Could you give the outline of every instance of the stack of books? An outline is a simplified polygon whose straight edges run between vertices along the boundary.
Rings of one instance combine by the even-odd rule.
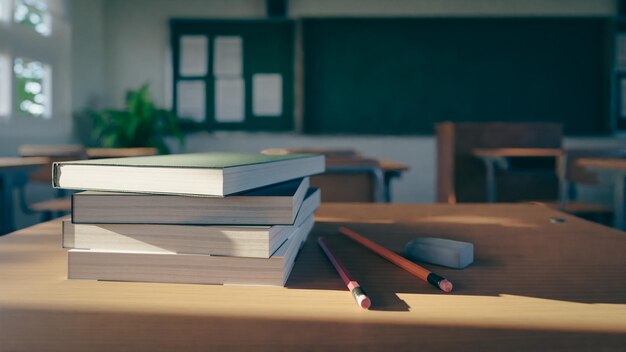
[[[63,246],[68,249],[68,278],[73,279],[214,284],[285,285],[298,253],[313,226],[313,215],[320,202],[320,190],[309,187],[309,175],[324,172],[324,156],[311,154],[270,155],[230,153],[199,153],[192,154],[106,159],[55,163],[53,167],[53,187],[85,191],[73,195],[71,220],[63,223]]]

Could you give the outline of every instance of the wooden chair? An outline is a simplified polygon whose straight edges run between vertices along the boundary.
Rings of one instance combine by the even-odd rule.
[[[38,170],[31,174],[29,182],[51,185],[52,175],[52,163],[59,161],[81,160],[87,158],[86,149],[81,145],[21,145],[18,150],[19,155],[23,157],[46,157],[50,160],[49,164],[43,166]],[[30,204],[26,200],[26,183],[19,186],[20,198],[20,206],[23,212],[29,214],[38,213],[42,213],[42,221],[49,220],[56,216],[61,216],[70,211],[71,211],[71,202],[65,190],[59,189],[55,190],[55,198]]]
[[[324,174],[311,176],[311,186],[320,188],[322,202],[382,202],[386,201],[384,176],[379,161],[361,157],[357,151],[350,149],[292,148],[274,148],[262,150],[262,153],[267,154],[313,153],[326,155],[326,170]]]
[[[562,125],[554,123],[459,123],[445,122],[436,125],[437,137],[437,201],[449,203],[468,202],[486,202],[486,174],[485,165],[471,153],[478,148],[562,148]],[[554,157],[551,161],[532,158],[532,160],[516,160],[509,170],[497,170],[498,201],[510,202],[534,200],[556,200],[559,192],[558,179]]]

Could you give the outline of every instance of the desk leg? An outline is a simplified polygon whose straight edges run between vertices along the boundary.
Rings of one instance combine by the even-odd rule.
[[[489,159],[483,159],[486,169],[486,197],[487,202],[492,203],[496,203],[496,191],[495,162]]]
[[[388,171],[383,173],[384,179],[384,192],[385,202],[390,203],[392,202],[392,198],[391,183],[392,180],[397,177],[399,178],[401,174],[397,172],[392,171]]]
[[[12,183],[10,175],[6,173],[0,176],[0,236],[13,231],[14,226],[13,217],[13,210]]]
[[[615,176],[614,185],[614,206],[613,204],[614,219],[613,226],[617,228],[622,230],[626,230],[625,224],[625,216],[626,218],[624,203],[626,199],[626,190],[625,183],[626,175],[620,173]]]

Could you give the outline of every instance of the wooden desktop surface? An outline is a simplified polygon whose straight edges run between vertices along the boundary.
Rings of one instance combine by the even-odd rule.
[[[43,165],[49,162],[49,159],[45,157],[0,157],[0,169],[5,168],[20,168],[25,167],[38,166]]]
[[[500,158],[507,157],[558,157],[563,154],[563,150],[559,148],[477,148],[472,150],[472,154],[478,157]]]
[[[392,171],[395,172],[404,172],[409,170],[409,166],[406,164],[390,160],[381,159],[379,160],[378,161],[379,165],[384,172]]]
[[[150,156],[158,154],[157,148],[145,147],[139,147],[137,148],[88,148],[86,151],[88,158],[114,158],[125,157],[146,156]]]
[[[0,238],[0,351],[112,351],[203,350],[324,350],[341,348],[390,351],[401,350],[453,351],[624,350],[626,337],[626,233],[598,225],[540,206],[524,204],[469,205],[328,204],[318,209],[316,226],[299,256],[286,288],[111,282],[66,280],[67,256],[61,246],[60,221],[47,222]],[[339,225],[348,226],[396,251],[401,251],[404,243],[417,236],[434,236],[474,242],[476,263],[463,270],[426,266],[455,283],[454,293],[446,294],[417,279],[338,234]],[[316,237],[327,236],[327,241],[372,298],[372,311],[359,309],[339,277],[316,244]]]
[[[582,158],[577,160],[577,164],[581,166],[593,169],[613,170],[620,171],[626,171],[626,158]]]

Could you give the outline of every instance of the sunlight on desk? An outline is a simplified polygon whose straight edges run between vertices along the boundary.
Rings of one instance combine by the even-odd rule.
[[[315,229],[302,249],[286,287],[196,285],[66,280],[67,258],[60,242],[60,221],[49,222],[0,238],[0,284],[4,293],[0,296],[0,350],[109,350],[121,344],[129,349],[180,350],[192,345],[202,349],[232,347],[273,350],[278,349],[343,347],[352,349],[376,346],[387,349],[410,349],[417,337],[421,347],[455,350],[467,349],[468,343],[477,351],[498,345],[504,349],[525,351],[539,348],[570,350],[596,348],[617,349],[626,342],[626,261],[626,235],[622,232],[583,221],[543,207],[528,205],[427,205],[327,204],[320,208]],[[397,252],[407,241],[417,236],[435,236],[473,242],[475,246],[475,263],[462,271],[425,265],[453,282],[456,290],[449,294],[442,293],[337,233],[339,223],[322,220],[350,219],[341,223]],[[323,235],[371,297],[373,304],[370,312],[359,308],[316,243],[316,238]],[[567,216],[567,222],[555,224],[546,220],[555,216]],[[502,226],[512,219],[532,227]],[[369,223],[372,214],[392,222]],[[470,224],[466,219],[480,219],[479,214],[492,214]]]
[[[439,223],[477,225],[475,224],[492,225],[498,225],[508,227],[522,227],[531,228],[537,226],[519,221],[518,219],[503,217],[475,216],[437,216],[426,219],[419,220],[422,222]]]

